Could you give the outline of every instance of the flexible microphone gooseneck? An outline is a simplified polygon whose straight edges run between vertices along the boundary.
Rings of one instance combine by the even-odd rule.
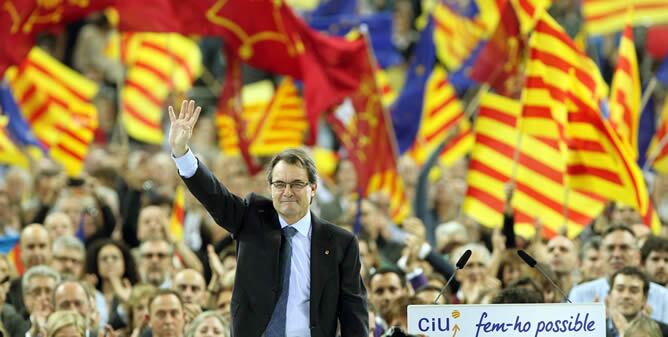
[[[456,263],[456,268],[460,270],[464,268],[472,254],[472,252],[470,249],[465,251]],[[452,281],[456,274],[456,270],[449,278],[446,283],[441,289],[438,295],[434,301],[433,304],[438,304],[438,301],[442,295],[445,290]]]
[[[550,281],[554,288],[556,288],[568,303],[572,303],[568,297],[564,292],[547,274],[540,266],[535,259],[523,250],[518,250],[517,253],[524,262],[532,268],[537,269],[546,279]]]

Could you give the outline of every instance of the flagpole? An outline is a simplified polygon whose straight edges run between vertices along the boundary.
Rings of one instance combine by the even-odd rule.
[[[115,97],[117,105],[116,128],[115,132],[112,132],[112,138],[110,142],[114,143],[115,136],[122,149],[129,149],[129,137],[124,127],[123,120],[123,110],[124,112],[123,97],[124,87],[126,72],[122,71],[120,76],[116,77],[116,97]],[[118,48],[118,60],[123,66],[123,45],[121,32],[116,29]]]
[[[657,84],[657,80],[656,76],[653,76],[649,82],[644,92],[641,100],[640,109],[639,111],[642,113],[648,103],[650,98],[651,98],[652,94],[655,89]]]
[[[661,152],[662,149],[667,145],[668,145],[668,131],[660,140],[659,144],[654,148],[645,162],[643,166],[643,171],[649,171],[649,169],[652,165]]]

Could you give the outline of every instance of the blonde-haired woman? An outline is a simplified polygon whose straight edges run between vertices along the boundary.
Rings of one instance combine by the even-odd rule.
[[[86,333],[86,326],[84,318],[78,313],[74,311],[56,311],[48,317],[46,328],[46,337],[85,337]]]
[[[230,332],[229,324],[226,319],[224,319],[222,315],[215,311],[207,311],[200,314],[190,323],[186,329],[186,337],[230,337],[229,330]]]

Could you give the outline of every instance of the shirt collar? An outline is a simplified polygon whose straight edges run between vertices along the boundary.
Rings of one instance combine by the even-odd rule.
[[[297,231],[306,237],[310,239],[311,219],[311,214],[309,210],[302,218],[292,225]],[[279,215],[279,220],[282,229],[290,225]]]

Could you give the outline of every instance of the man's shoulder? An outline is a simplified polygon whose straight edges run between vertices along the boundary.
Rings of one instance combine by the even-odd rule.
[[[650,286],[649,290],[652,292],[662,293],[660,294],[663,296],[668,296],[668,288],[654,282],[650,282]]]
[[[583,283],[577,285],[572,288],[571,292],[571,296],[575,295],[579,295],[590,292],[595,291],[600,291],[602,290],[607,291],[609,288],[607,278],[604,277],[597,279]]]

